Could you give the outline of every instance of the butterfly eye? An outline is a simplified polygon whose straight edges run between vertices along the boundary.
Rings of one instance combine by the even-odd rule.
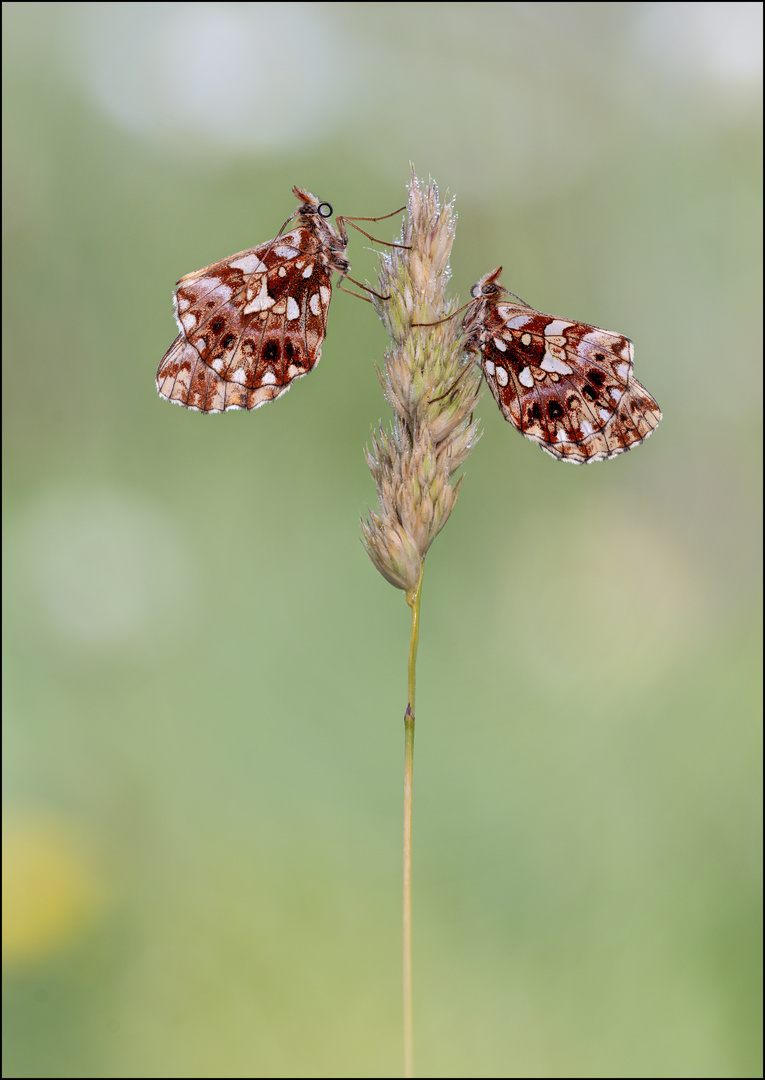
[[[328,203],[324,202],[318,205],[317,211],[320,216],[324,218],[328,218],[332,216],[333,212],[333,207]]]

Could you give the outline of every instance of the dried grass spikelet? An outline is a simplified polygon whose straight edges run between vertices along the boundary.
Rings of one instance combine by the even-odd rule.
[[[373,431],[371,448],[365,454],[378,491],[379,509],[362,522],[362,540],[377,569],[394,586],[410,593],[420,581],[424,556],[453,509],[461,481],[452,486],[449,479],[462,464],[479,438],[478,423],[472,421],[472,413],[481,393],[480,369],[464,356],[460,343],[461,320],[446,318],[455,310],[456,302],[446,300],[445,291],[450,275],[448,261],[456,230],[452,200],[441,206],[434,181],[423,187],[412,172],[402,246],[381,255],[380,292],[387,299],[372,299],[393,344],[385,356],[385,370],[379,374],[384,394],[395,414],[390,431]],[[435,326],[411,325],[438,322]]]

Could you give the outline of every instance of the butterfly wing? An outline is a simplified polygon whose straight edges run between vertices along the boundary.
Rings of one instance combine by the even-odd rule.
[[[308,373],[319,362],[331,292],[330,275],[313,232],[303,225],[289,233],[185,276],[178,282],[174,298],[176,317],[181,331],[159,365],[156,381],[159,395],[178,404],[202,412],[219,412],[231,409],[254,409],[286,392],[294,379]]]
[[[611,458],[637,445],[650,435],[661,419],[660,409],[646,389],[633,376],[633,344],[623,336],[587,324],[565,321],[520,305],[478,300],[481,309],[465,320],[475,327],[467,345],[480,353],[480,361],[490,389],[505,418],[554,457],[574,463],[587,463]]]

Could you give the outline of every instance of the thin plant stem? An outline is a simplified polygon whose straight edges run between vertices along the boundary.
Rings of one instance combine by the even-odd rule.
[[[424,572],[424,559],[421,564],[419,576],[416,586],[406,592],[406,600],[412,611],[412,624],[408,663],[408,712],[414,720],[415,705],[416,661],[419,637],[419,618],[422,584]]]
[[[404,1077],[409,1078],[414,1077],[413,1056],[413,1003],[412,980],[412,828],[415,704],[416,659],[418,644],[420,603],[424,566],[423,562],[416,588],[406,591],[406,600],[412,611],[412,623],[408,667],[408,703],[404,718],[405,732],[404,809],[403,834],[403,1019],[404,1041]]]

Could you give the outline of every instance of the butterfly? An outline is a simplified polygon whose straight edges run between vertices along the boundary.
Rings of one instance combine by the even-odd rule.
[[[178,280],[174,296],[175,315],[180,332],[159,365],[155,381],[160,395],[173,403],[205,413],[257,408],[286,392],[295,379],[310,372],[319,362],[332,290],[331,275],[334,270],[341,281],[351,270],[346,254],[348,236],[343,217],[337,217],[337,228],[329,220],[333,208],[303,189],[292,188],[300,203],[276,238],[189,274]],[[300,224],[288,233],[282,232],[296,217]]]
[[[642,443],[653,431],[663,417],[655,400],[633,375],[633,345],[626,337],[587,324],[563,320],[537,311],[515,297],[512,302],[503,297],[508,293],[498,282],[501,266],[474,284],[463,322],[464,348],[481,367],[488,385],[504,417],[523,435],[539,444],[543,450],[559,460],[580,464],[609,459]]]

